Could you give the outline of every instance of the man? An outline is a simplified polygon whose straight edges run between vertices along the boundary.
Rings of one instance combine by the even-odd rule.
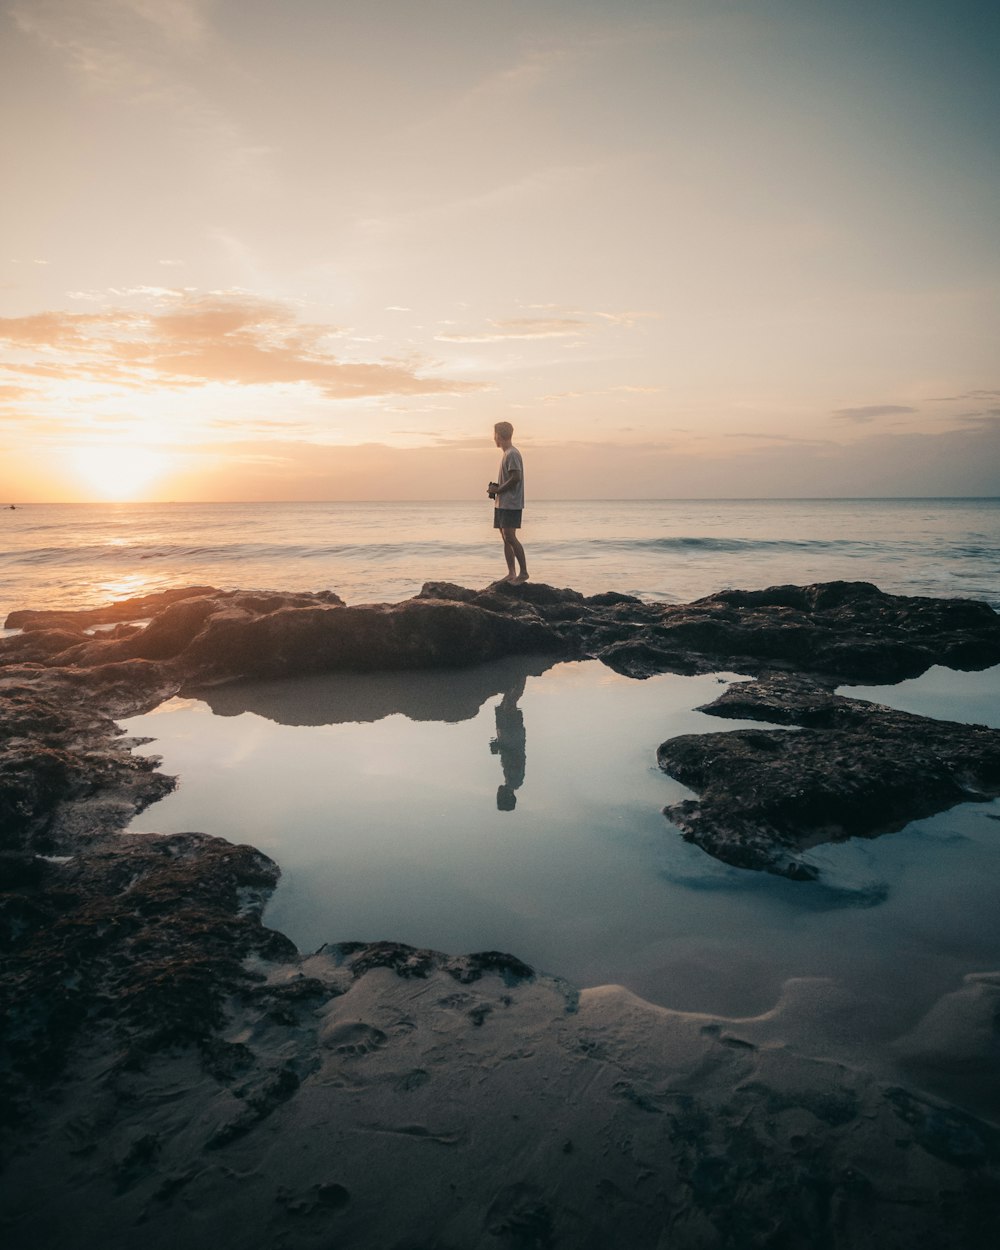
[[[513,425],[503,420],[494,426],[494,442],[503,452],[498,481],[489,483],[488,494],[495,504],[494,517],[494,528],[499,530],[504,544],[504,555],[508,570],[507,582],[522,583],[528,580],[525,553],[516,533],[521,524],[524,501],[523,461],[520,452],[512,445]]]

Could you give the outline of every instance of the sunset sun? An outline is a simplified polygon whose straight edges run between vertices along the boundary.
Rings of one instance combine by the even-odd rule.
[[[78,449],[72,454],[72,467],[75,475],[84,485],[90,496],[99,501],[119,502],[140,500],[144,498],[149,487],[162,477],[169,467],[169,458],[162,453],[143,447],[108,444]]]

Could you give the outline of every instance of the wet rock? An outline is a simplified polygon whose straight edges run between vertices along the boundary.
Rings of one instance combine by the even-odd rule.
[[[857,681],[893,681],[918,674],[937,662],[974,670],[1000,661],[1000,618],[988,605],[964,600],[936,600],[886,594],[867,582],[832,582],[803,587],[781,586],[759,591],[727,590],[685,605],[648,604],[628,596],[611,594],[587,596],[530,582],[521,584],[497,583],[478,592],[444,583],[427,583],[420,594],[540,621],[579,657],[598,658],[627,675],[641,677],[660,672],[705,672],[722,668],[754,674],[779,668]]]
[[[841,582],[755,591],[726,591],[686,605],[647,604],[629,596],[612,593],[590,596],[540,583],[496,583],[479,591],[432,581],[415,598],[402,603],[347,606],[331,591],[308,593],[213,591],[198,587],[127,601],[95,612],[11,614],[29,632],[0,641],[0,665],[27,664],[68,669],[92,669],[139,660],[159,665],[161,680],[211,683],[241,677],[343,671],[365,672],[467,666],[511,655],[535,653],[562,658],[598,658],[621,672],[640,677],[659,672],[706,672],[722,668],[755,674],[767,671],[800,671],[844,681],[895,680],[920,673],[935,662],[976,669],[1000,661],[1000,617],[983,603],[886,595],[870,584]],[[141,610],[151,615],[145,629],[84,635],[97,616],[132,621]]]
[[[0,689],[0,849],[43,852],[52,848],[50,833],[59,808],[73,800],[81,800],[114,783],[131,804],[131,810],[139,810],[172,788],[172,780],[154,773],[156,761],[133,756],[113,721],[90,707],[84,691],[72,702],[39,693],[30,684],[9,684]]]
[[[255,983],[243,962],[252,953],[271,958],[296,958],[294,945],[260,924],[261,906],[278,878],[278,868],[260,852],[199,834],[163,837],[126,835],[90,848],[87,853],[46,865],[44,891],[23,883],[13,897],[35,902],[36,920],[7,933],[5,974],[0,983],[0,1051],[5,1057],[15,1108],[28,1083],[51,1080],[62,1068],[79,1036],[103,1023],[112,1026],[123,1055],[136,1056],[168,1046],[209,1042],[222,1024],[224,1003],[234,994],[253,991]]]
[[[55,611],[19,610],[9,613],[4,626],[9,629],[17,628],[28,631],[56,629],[66,627],[82,630],[96,625],[132,621],[152,616],[173,603],[191,597],[205,595],[216,595],[220,593],[211,587],[186,587],[171,589],[143,596],[122,600],[90,610],[63,610]]]
[[[818,870],[800,856],[805,847],[855,836],[876,836],[971,799],[988,799],[1000,793],[1000,731],[980,726],[943,722],[832,694],[828,689],[805,680],[780,676],[754,682],[734,684],[715,702],[700,709],[713,715],[762,720],[799,729],[741,729],[726,733],[679,736],[660,745],[656,756],[660,768],[698,793],[700,797],[667,807],[664,813],[693,841],[718,859],[735,866],[765,870],[798,879],[814,879]]]

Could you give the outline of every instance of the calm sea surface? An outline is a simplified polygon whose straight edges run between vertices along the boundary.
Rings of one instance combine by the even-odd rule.
[[[0,512],[0,614],[19,607],[79,607],[185,584],[303,590],[333,589],[349,603],[401,600],[417,592],[425,580],[447,580],[470,586],[482,586],[505,572],[488,502],[478,503],[333,503],[30,505]],[[611,589],[665,602],[684,602],[726,587],[756,588],[774,584],[840,579],[871,581],[891,592],[979,598],[1000,607],[1000,499],[550,502],[530,506],[522,533],[534,579],[593,593]]]

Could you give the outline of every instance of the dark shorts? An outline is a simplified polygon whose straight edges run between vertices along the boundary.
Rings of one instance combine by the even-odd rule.
[[[514,509],[494,508],[494,529],[500,529],[511,528],[515,529],[520,528],[522,519],[522,509]]]

